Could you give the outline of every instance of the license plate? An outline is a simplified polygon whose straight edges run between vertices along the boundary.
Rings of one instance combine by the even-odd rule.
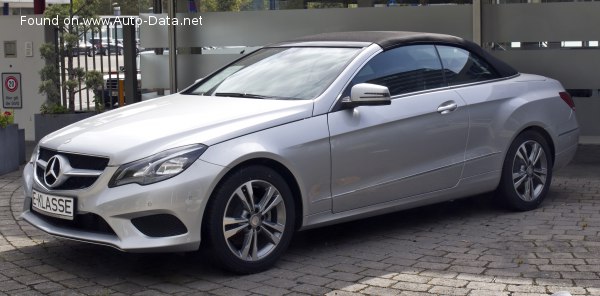
[[[34,210],[40,213],[58,218],[64,219],[73,220],[74,212],[74,198],[57,196],[41,193],[34,190],[32,196],[32,205]]]

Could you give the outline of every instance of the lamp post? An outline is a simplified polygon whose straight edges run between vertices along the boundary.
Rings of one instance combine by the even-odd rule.
[[[120,16],[121,14],[121,10],[120,6],[117,5],[120,5],[116,2],[114,2],[113,4],[112,2],[113,11],[113,15],[116,16]]]

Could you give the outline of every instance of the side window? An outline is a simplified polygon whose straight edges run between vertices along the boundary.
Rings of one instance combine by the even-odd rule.
[[[488,63],[466,50],[459,48],[448,46],[440,46],[436,46],[443,64],[446,80],[449,85],[454,85],[495,79],[499,77]]]
[[[432,45],[415,45],[401,47],[382,52],[370,60],[357,74],[344,92],[342,97],[349,96],[351,87],[356,84],[361,83],[369,83],[381,85],[388,87],[392,96],[400,94],[429,89],[445,86],[442,68],[434,46]]]

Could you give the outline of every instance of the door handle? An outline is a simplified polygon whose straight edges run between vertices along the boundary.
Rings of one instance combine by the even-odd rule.
[[[458,107],[457,103],[454,101],[447,101],[442,104],[437,108],[437,112],[441,114],[447,114],[457,109]]]

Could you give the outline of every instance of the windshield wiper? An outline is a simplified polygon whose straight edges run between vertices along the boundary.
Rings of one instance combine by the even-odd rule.
[[[246,93],[226,92],[218,92],[220,93],[215,93],[215,96],[235,97],[245,98],[262,99],[271,99],[275,97]]]

